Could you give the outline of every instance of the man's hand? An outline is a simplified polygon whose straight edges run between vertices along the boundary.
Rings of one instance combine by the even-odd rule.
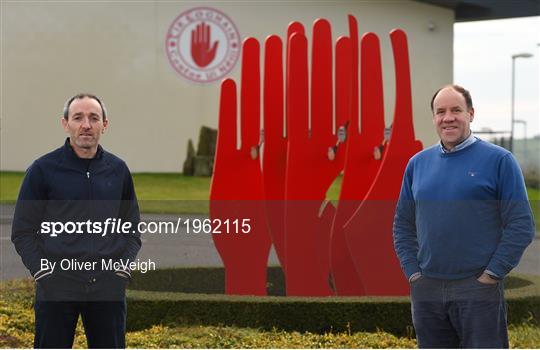
[[[498,281],[490,276],[490,275],[484,272],[481,276],[477,278],[477,281],[484,284],[496,284]]]
[[[422,274],[419,272],[417,272],[412,275],[411,275],[409,279],[409,283],[412,283],[416,281],[422,277]]]
[[[129,281],[131,277],[131,276],[127,271],[121,270],[117,270],[116,272],[115,270],[115,275],[127,281]]]

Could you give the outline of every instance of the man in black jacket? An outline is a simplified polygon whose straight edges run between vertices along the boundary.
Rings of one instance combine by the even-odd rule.
[[[140,234],[137,229],[139,218],[139,210],[130,171],[122,160],[103,149],[99,144],[100,137],[108,127],[106,110],[101,100],[93,94],[79,94],[67,100],[61,122],[69,136],[63,146],[37,159],[28,169],[20,190],[12,225],[12,240],[17,251],[36,282],[35,315],[36,320],[34,346],[38,348],[72,348],[75,330],[80,313],[84,326],[89,348],[125,348],[125,326],[126,314],[125,287],[131,276],[129,266],[134,261],[141,246]],[[122,232],[117,228],[124,224]]]

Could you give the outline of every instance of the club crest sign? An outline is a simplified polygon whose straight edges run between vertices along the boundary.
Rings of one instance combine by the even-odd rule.
[[[239,32],[236,26],[227,15],[220,11],[209,7],[196,7],[181,13],[172,23],[167,31],[166,42],[166,51],[169,62],[176,72],[188,80],[200,83],[206,83],[215,81],[224,77],[234,68],[240,55],[241,39]]]

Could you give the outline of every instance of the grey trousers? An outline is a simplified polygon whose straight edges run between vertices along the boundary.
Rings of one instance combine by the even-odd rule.
[[[423,276],[411,283],[412,318],[419,348],[508,348],[507,314],[502,281],[492,285],[480,283],[475,276],[458,280],[442,280]]]

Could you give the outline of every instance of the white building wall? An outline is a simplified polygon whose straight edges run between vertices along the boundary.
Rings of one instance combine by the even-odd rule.
[[[273,2],[269,1],[235,2],[53,2],[2,2],[1,13],[1,79],[0,170],[23,170],[37,157],[61,145],[65,136],[60,121],[63,104],[67,98],[78,92],[92,92],[102,97],[109,111],[110,127],[102,139],[103,147],[125,159],[133,172],[181,172],[189,137],[196,141],[201,124],[217,128],[219,97],[219,82],[204,84],[193,83],[179,76],[169,64],[164,47],[166,33],[171,23],[180,13],[197,6],[213,7],[227,14],[237,26],[242,37],[253,36],[263,42],[268,35],[276,33],[283,37],[288,23],[295,20],[303,23],[310,39],[312,22],[318,18],[326,18],[332,23],[334,41],[341,35],[348,35],[347,13],[356,16],[361,34],[368,31],[377,33],[381,39],[387,125],[391,122],[394,104],[394,65],[388,33],[394,28],[402,28],[408,33],[412,80],[413,101],[416,135],[426,146],[436,142],[428,104],[434,89],[452,81],[453,11],[413,1],[386,1]],[[241,64],[240,60],[230,75],[238,82]],[[435,30],[429,30],[430,23],[434,24]]]

